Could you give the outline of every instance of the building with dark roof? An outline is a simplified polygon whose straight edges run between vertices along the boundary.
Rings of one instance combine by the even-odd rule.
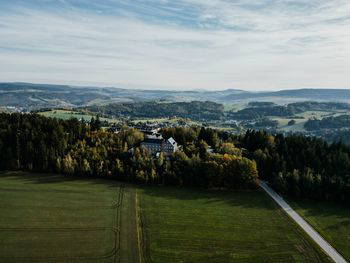
[[[164,139],[160,136],[149,136],[151,137],[146,137],[144,141],[142,143],[141,141],[141,146],[146,148],[152,153],[163,152],[169,154],[174,153],[178,148],[177,142],[172,138],[170,138],[166,140]]]

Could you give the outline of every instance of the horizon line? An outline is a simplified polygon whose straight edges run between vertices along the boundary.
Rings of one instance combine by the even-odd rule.
[[[272,89],[252,90],[236,88],[216,89],[194,88],[196,89],[183,89],[179,88],[177,89],[165,87],[147,87],[147,85],[144,87],[126,87],[122,85],[118,87],[121,84],[110,85],[86,84],[88,85],[82,84],[56,83],[54,82],[50,83],[42,82],[20,81],[0,81],[0,84],[19,84],[38,85],[61,86],[65,86],[73,88],[83,88],[114,89],[132,90],[143,91],[158,91],[181,92],[196,92],[194,91],[203,92],[220,92],[232,90],[232,91],[249,92],[255,93],[274,92],[286,91],[303,90],[350,90],[350,88],[342,88],[336,87],[338,88],[324,87],[301,87],[290,89]]]

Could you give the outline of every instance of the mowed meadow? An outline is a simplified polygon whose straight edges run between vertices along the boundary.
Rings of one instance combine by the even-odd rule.
[[[295,201],[291,202],[294,209],[326,239],[329,243],[349,261],[350,261],[350,207],[333,202],[321,201],[304,200],[302,201]]]
[[[126,250],[125,246],[134,241],[133,231],[127,234],[120,228],[128,229],[129,219],[125,219],[124,209],[130,206],[129,191],[125,186],[114,181],[95,179],[66,178],[58,175],[44,174],[34,174],[21,172],[0,173],[0,262],[119,262],[121,257],[127,260]],[[131,258],[139,255],[135,253]]]
[[[141,190],[140,199],[142,209],[141,216],[143,239],[143,254],[146,262],[273,262],[331,262],[310,239],[296,226],[292,220],[280,210],[263,191],[246,191],[226,192],[190,190],[168,187],[148,187]]]
[[[224,192],[168,187],[145,187],[128,185],[112,180],[69,177],[49,174],[36,174],[24,172],[0,172],[0,262],[163,262],[329,262],[329,260],[313,242],[261,191],[246,191]]]

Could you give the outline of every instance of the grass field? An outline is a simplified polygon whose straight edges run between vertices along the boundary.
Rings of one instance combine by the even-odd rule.
[[[300,202],[291,202],[291,204],[298,213],[302,216],[336,249],[350,262],[350,208],[342,206],[332,202],[298,201]]]
[[[329,262],[327,257],[305,235],[263,192],[258,191],[236,192],[232,193],[191,190],[167,187],[146,187],[138,188],[109,180],[80,178],[69,178],[62,176],[47,174],[35,174],[24,172],[0,172],[0,262],[130,262],[140,262],[139,243],[142,247],[144,262],[324,262]]]
[[[298,114],[295,115],[298,117],[303,117],[302,119],[294,118],[273,117],[269,117],[273,120],[277,120],[279,124],[278,126],[278,130],[282,132],[305,132],[304,125],[309,119],[318,118],[316,119],[321,119],[332,116],[337,116],[345,114],[349,114],[349,112],[347,111],[335,110],[331,110],[329,111],[308,111]],[[294,125],[288,126],[288,122],[293,119],[296,123]]]
[[[60,119],[67,120],[74,118],[78,119],[79,120],[83,119],[86,121],[90,121],[93,117],[97,118],[96,117],[95,115],[88,114],[84,114],[79,112],[67,110],[49,110],[51,111],[39,112],[39,114],[44,116],[47,117]],[[101,121],[115,122],[115,120],[106,118],[100,118]]]
[[[143,253],[147,262],[255,262],[330,262],[314,243],[310,241],[300,229],[262,192],[255,191],[228,193],[208,192],[165,187],[163,188],[145,188],[141,190],[140,198],[143,235]]]
[[[127,235],[122,230],[135,225],[136,221],[128,218],[128,211],[135,211],[134,201],[130,189],[113,181],[92,179],[78,179],[46,174],[42,175],[19,172],[0,173],[0,262],[120,262],[120,257],[125,260],[121,262],[137,262],[132,259],[139,255],[126,247],[137,243],[136,234],[131,230]]]

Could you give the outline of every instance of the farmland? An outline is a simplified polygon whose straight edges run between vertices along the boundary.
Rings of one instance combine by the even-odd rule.
[[[292,202],[291,203],[296,211],[306,220],[336,249],[348,260],[350,260],[350,208],[337,204],[330,202],[318,202],[307,200],[306,201]]]
[[[166,187],[167,188],[144,188],[140,195],[143,242],[143,255],[147,262],[293,262],[329,262],[324,255],[286,215],[261,191],[246,191],[230,193],[207,192]]]
[[[84,119],[86,121],[90,121],[94,116],[96,119],[96,115],[95,115],[88,113],[80,112],[72,110],[62,110],[58,109],[56,110],[51,110],[47,111],[39,112],[40,115],[47,117],[60,119],[67,120],[74,118],[80,120]],[[101,121],[104,121],[113,122],[114,120],[106,118],[100,118]]]
[[[0,174],[1,181],[0,192],[0,258],[8,262],[117,262],[121,259],[125,262],[135,262],[138,255],[136,233],[133,229],[136,221],[130,220],[130,215],[135,211],[133,189],[108,180],[66,178],[48,174],[40,175],[21,172],[9,172]]]
[[[49,174],[36,174],[24,172],[0,172],[0,258],[10,262],[139,262],[142,255],[145,262],[312,262],[329,262],[328,258],[306,236],[262,191],[254,191],[221,192],[169,187],[138,187],[122,184],[111,180],[68,177]],[[142,246],[142,254],[139,253],[139,246]]]

